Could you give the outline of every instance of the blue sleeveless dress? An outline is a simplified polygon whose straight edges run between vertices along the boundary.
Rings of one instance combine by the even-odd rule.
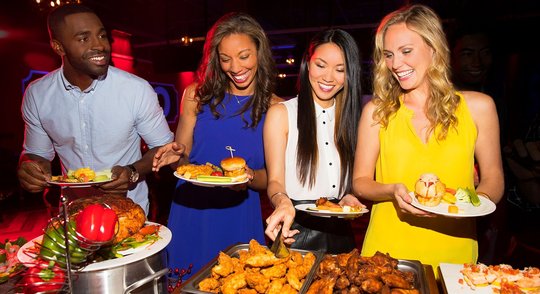
[[[265,244],[259,192],[249,189],[237,192],[227,188],[200,187],[180,180],[177,184],[171,208],[167,226],[172,232],[172,239],[167,248],[169,268],[183,270],[192,265],[191,274],[195,273],[229,246],[238,243],[248,243],[251,239],[255,239],[262,244]],[[225,146],[232,146],[235,150],[234,155],[242,157],[246,160],[248,166],[254,170],[264,168],[264,155],[262,135],[264,116],[255,129],[246,127],[241,115],[236,114],[249,98],[245,96],[239,96],[233,97],[226,94],[223,105],[218,111],[222,115],[218,120],[213,116],[207,104],[198,115],[194,130],[193,147],[189,159],[190,163],[201,164],[209,162],[219,166],[222,159],[231,156]],[[250,110],[243,114],[245,119],[250,122]],[[183,278],[190,278],[186,274]]]

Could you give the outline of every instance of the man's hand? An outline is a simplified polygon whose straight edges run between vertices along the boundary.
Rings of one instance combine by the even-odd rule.
[[[131,174],[131,170],[127,167],[123,166],[114,166],[111,170],[112,173],[111,177],[112,181],[98,186],[100,190],[105,193],[112,194],[122,194],[126,195],[129,187],[129,178]]]
[[[51,186],[47,182],[51,177],[51,167],[50,162],[38,156],[27,155],[23,155],[20,160],[17,172],[17,174],[21,187],[26,190],[33,193],[42,192],[46,188]]]

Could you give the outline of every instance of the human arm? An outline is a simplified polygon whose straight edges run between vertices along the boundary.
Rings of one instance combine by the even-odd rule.
[[[51,165],[50,161],[40,156],[32,154],[23,153],[20,158],[18,167],[17,174],[21,187],[27,191],[34,193],[43,191],[46,187],[50,186],[47,182],[51,177]]]
[[[283,226],[282,235],[286,239],[283,241],[289,244],[294,241],[291,237],[298,232],[290,231],[290,228],[294,220],[295,214],[295,209],[285,190],[285,155],[287,143],[288,125],[287,109],[283,104],[278,104],[271,107],[268,112],[265,120],[263,133],[265,153],[265,157],[268,180],[267,192],[269,196],[269,200],[274,207],[274,211],[266,220],[267,227],[264,233],[272,240],[274,240],[281,226]]]
[[[479,167],[480,180],[476,190],[481,195],[483,193],[487,194],[492,201],[497,203],[501,200],[504,190],[504,178],[502,164],[499,134],[499,128],[497,112],[492,98],[486,95],[478,92],[463,92],[466,101],[476,126],[478,135],[475,147],[475,157]]]
[[[373,102],[368,102],[364,108],[359,122],[357,146],[355,154],[355,161],[353,173],[353,191],[361,198],[373,201],[396,201],[401,210],[418,215],[427,215],[427,213],[414,207],[410,204],[412,200],[405,185],[401,183],[382,184],[374,180],[375,169],[380,150],[379,134],[380,126],[372,117],[376,107]]]
[[[193,134],[196,122],[198,101],[195,96],[196,84],[190,84],[185,90],[182,99],[180,109],[180,116],[175,135],[175,141],[159,148],[156,152],[153,159],[152,170],[157,171],[163,166],[170,164],[184,164],[188,162],[193,143]]]
[[[28,87],[24,94],[21,108],[22,116],[25,126],[23,150],[19,159],[17,174],[21,187],[26,190],[33,193],[43,191],[46,187],[50,186],[47,182],[51,177],[51,162],[54,157],[55,153],[51,139],[45,130],[40,119],[39,107],[36,103],[34,92],[36,86],[33,84]]]
[[[257,170],[253,170],[248,168],[247,171],[249,180],[248,185],[251,189],[258,190],[263,190],[267,189],[268,182],[267,179],[267,172],[266,168],[259,169]],[[274,94],[273,94],[270,101],[270,107],[275,104],[283,101],[285,100],[281,98]]]

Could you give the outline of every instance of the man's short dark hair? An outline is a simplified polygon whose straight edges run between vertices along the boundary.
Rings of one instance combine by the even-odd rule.
[[[51,39],[57,39],[60,27],[64,20],[66,16],[79,13],[89,13],[96,14],[93,10],[83,5],[77,4],[67,4],[65,5],[59,6],[52,10],[49,14],[47,20],[49,35]]]

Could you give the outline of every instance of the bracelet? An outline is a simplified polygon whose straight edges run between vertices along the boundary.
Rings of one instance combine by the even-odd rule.
[[[490,200],[491,200],[491,198],[487,193],[483,192],[481,192],[477,191],[477,193],[476,191],[477,195],[481,195],[485,197]]]
[[[277,192],[273,194],[269,197],[270,202],[272,202],[273,198],[278,195],[281,194],[287,196],[285,197],[289,197],[288,194],[287,194],[283,192]]]

